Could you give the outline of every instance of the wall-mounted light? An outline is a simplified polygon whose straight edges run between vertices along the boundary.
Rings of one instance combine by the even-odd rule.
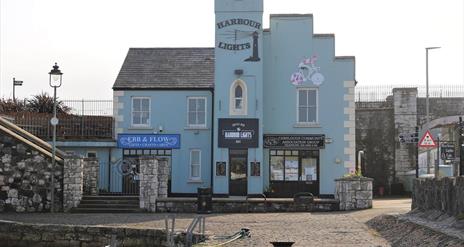
[[[234,72],[235,75],[239,76],[243,75],[244,72],[243,69],[235,69]]]
[[[325,144],[329,144],[333,142],[333,139],[331,138],[325,138]]]
[[[161,134],[163,131],[163,126],[161,125],[159,125],[158,129]]]

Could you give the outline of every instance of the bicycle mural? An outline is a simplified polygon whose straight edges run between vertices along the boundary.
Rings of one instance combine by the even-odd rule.
[[[290,80],[291,83],[296,86],[301,85],[305,82],[312,82],[314,85],[318,86],[322,84],[323,83],[325,79],[323,75],[318,71],[320,71],[320,67],[316,67],[317,56],[314,55],[309,58],[305,58],[299,63],[298,67],[298,71],[292,74]]]

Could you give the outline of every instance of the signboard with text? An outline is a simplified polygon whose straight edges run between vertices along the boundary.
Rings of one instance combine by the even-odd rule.
[[[321,134],[314,134],[310,135],[264,135],[264,148],[277,148],[306,149],[323,149],[325,146],[325,135]]]
[[[455,156],[455,145],[452,143],[442,143],[440,148],[441,152],[441,159],[444,160],[454,160]]]
[[[219,119],[218,132],[218,146],[222,148],[257,148],[259,144],[259,119],[240,119],[225,118]]]
[[[180,134],[118,134],[117,143],[118,148],[137,149],[137,148],[146,149],[180,149]]]

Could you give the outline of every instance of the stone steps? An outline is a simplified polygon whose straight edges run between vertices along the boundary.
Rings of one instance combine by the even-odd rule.
[[[139,196],[122,196],[106,195],[101,196],[84,196],[81,201],[78,207],[71,210],[72,213],[139,213],[144,211],[139,208]]]
[[[145,212],[141,209],[137,208],[83,208],[79,207],[71,210],[71,213],[140,213]]]

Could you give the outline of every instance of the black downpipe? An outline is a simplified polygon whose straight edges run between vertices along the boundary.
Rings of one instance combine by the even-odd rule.
[[[211,174],[210,179],[211,189],[211,193],[214,194],[213,190],[214,178],[213,180],[214,170],[214,121],[215,123],[214,114],[214,89],[211,89],[212,99],[211,121],[211,162]]]

